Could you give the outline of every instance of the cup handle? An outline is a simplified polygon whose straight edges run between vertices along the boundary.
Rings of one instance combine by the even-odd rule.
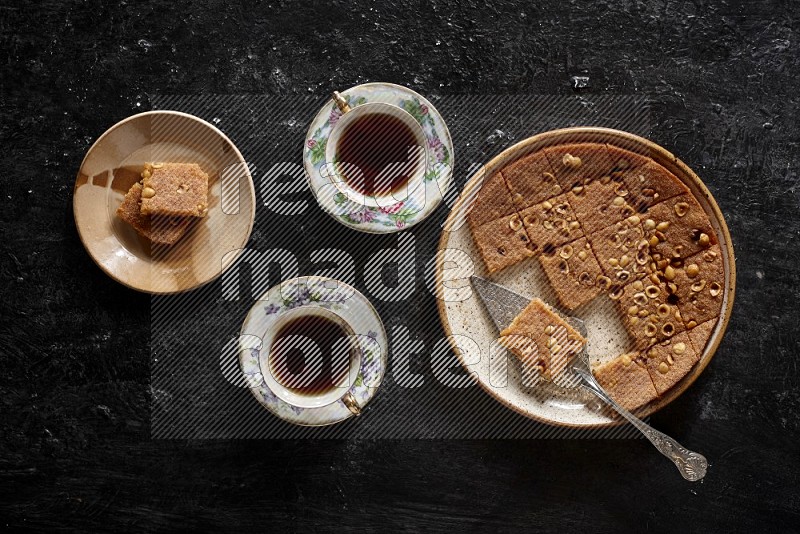
[[[347,102],[341,94],[337,91],[333,91],[332,97],[335,103],[342,113],[343,115],[351,110],[351,108]]]
[[[345,406],[356,416],[361,415],[362,410],[352,393],[349,390],[341,399]]]

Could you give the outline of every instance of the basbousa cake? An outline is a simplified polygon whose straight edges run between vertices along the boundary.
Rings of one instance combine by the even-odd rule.
[[[645,403],[675,385],[696,363],[722,309],[724,272],[717,240],[707,214],[679,179],[643,153],[608,144],[577,142],[544,148],[506,166],[484,185],[468,219],[476,243],[489,272],[495,272],[536,254],[561,306],[570,311],[583,307],[604,291],[614,301],[638,352],[621,356],[594,371],[607,379],[606,385],[624,396],[625,384],[643,388],[641,397],[626,401],[631,406]],[[670,369],[647,383],[648,369],[655,373],[664,361]],[[646,356],[649,349],[659,361],[648,368]],[[609,372],[618,370],[623,378],[611,380]]]
[[[129,190],[117,210],[117,215],[123,220],[129,224],[140,234],[155,244],[171,245],[178,241],[185,233],[191,221],[184,218],[149,216],[141,214],[141,197],[143,186],[137,181]]]

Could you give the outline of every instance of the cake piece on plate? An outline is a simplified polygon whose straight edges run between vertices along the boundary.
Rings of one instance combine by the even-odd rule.
[[[644,278],[647,274],[651,261],[648,242],[645,238],[640,216],[636,214],[612,224],[591,234],[588,239],[598,261],[606,276],[610,278],[613,284],[623,286],[635,280]]]
[[[700,358],[700,354],[690,341],[688,332],[681,332],[671,338],[650,347],[645,353],[647,370],[659,395],[661,395],[671,388],[688,373]]]
[[[559,375],[576,354],[580,352],[586,341],[572,326],[540,299],[535,298],[501,333],[500,343],[517,356],[526,368],[537,367],[542,376],[550,380]]]
[[[717,322],[717,319],[712,319],[710,320],[698,325],[690,330],[687,331],[691,342],[696,352],[702,357],[709,339]]]
[[[680,311],[675,303],[676,299],[665,283],[660,281],[656,282],[648,277],[642,280],[636,280],[623,287],[621,295],[617,302],[624,326],[632,338],[637,349],[645,349],[657,342],[665,340],[685,330]]]
[[[558,246],[584,236],[583,232],[565,195],[563,194],[548,200],[541,202],[521,211],[520,215],[531,242],[538,251],[548,247]]]
[[[594,376],[606,392],[618,403],[628,410],[633,411],[655,399],[658,394],[647,370],[638,362],[639,358],[639,353],[628,353],[619,356],[612,360],[593,369]]]
[[[204,217],[208,210],[208,184],[209,178],[199,165],[192,163],[147,163],[142,173],[143,183],[141,211],[143,215],[158,215],[184,217]]]
[[[648,155],[641,151],[637,151],[633,149],[629,150],[625,148],[607,143],[606,146],[611,161],[612,169],[611,173],[622,173],[630,171],[643,166],[652,161]]]
[[[597,178],[610,174],[613,165],[608,151],[604,143],[573,143],[557,145],[543,150],[546,155],[561,187],[566,192],[577,186],[584,185]]]
[[[675,289],[678,306],[687,328],[692,328],[711,319],[715,319],[720,316],[722,308],[724,281],[724,273],[720,248],[717,244],[708,249],[692,256],[688,257],[680,268],[673,268]]]
[[[585,185],[576,186],[567,193],[567,198],[575,213],[577,219],[587,235],[634,215],[636,211],[627,202],[628,193],[621,179],[604,176]]]
[[[604,275],[585,237],[557,247],[550,247],[543,250],[539,257],[540,262],[549,281],[555,292],[560,304],[567,310],[572,311],[588,303],[601,293],[602,288],[597,279]]]
[[[653,258],[657,260],[662,259],[670,261],[686,258],[696,253],[709,248],[717,242],[716,237],[706,213],[692,195],[684,194],[664,201],[653,206],[645,213],[641,215],[646,236],[648,240]]]
[[[472,234],[476,245],[489,273],[493,273],[533,256],[535,253],[520,217],[516,213],[491,221],[477,227],[471,227]]]
[[[547,158],[543,152],[539,151],[525,156],[511,163],[502,169],[502,174],[510,190],[515,203],[519,209],[527,208],[562,193],[562,189],[557,181]]]
[[[155,244],[172,245],[184,235],[190,223],[190,219],[141,215],[141,197],[143,186],[137,181],[129,190],[117,210],[117,215],[123,220],[129,224],[141,235],[145,237]]]
[[[487,223],[516,213],[516,209],[510,192],[503,177],[499,171],[485,178],[468,212],[467,219],[471,227],[475,228]]]
[[[630,202],[637,211],[644,212],[647,208],[667,199],[683,194],[688,194],[690,190],[676,176],[657,163],[651,161],[644,165],[624,173],[623,178],[632,199]]]

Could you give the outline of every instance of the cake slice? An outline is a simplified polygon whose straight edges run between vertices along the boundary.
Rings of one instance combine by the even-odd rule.
[[[594,376],[606,392],[618,403],[628,410],[633,411],[658,397],[658,393],[648,371],[639,362],[639,353],[628,353],[619,356],[612,360],[593,369]]]
[[[709,218],[703,209],[691,194],[682,194],[654,205],[641,216],[646,237],[650,245],[651,254],[656,261],[662,259],[671,261],[686,258],[701,251],[709,248],[717,242],[715,233],[710,224]]]
[[[609,174],[612,169],[612,162],[605,145],[601,143],[573,143],[554,146],[543,150],[562,189],[566,192],[577,186],[584,185],[595,179]]]
[[[673,268],[675,289],[678,306],[688,329],[712,319],[718,318],[721,313],[724,294],[724,272],[720,248],[717,244],[705,251],[691,256],[685,260],[680,268]]]
[[[545,248],[539,256],[539,260],[546,275],[557,296],[559,302],[563,308],[572,311],[592,301],[605,288],[598,282],[604,275],[585,237],[557,247]]]
[[[717,322],[716,318],[698,325],[690,330],[687,331],[691,342],[696,352],[702,357],[709,339]]]
[[[688,332],[682,332],[669,339],[650,347],[646,352],[646,366],[651,379],[659,395],[661,395],[678,383],[690,371],[700,358],[700,354],[691,342]]]
[[[532,245],[518,214],[514,213],[513,215],[490,221],[480,226],[471,228],[474,241],[489,273],[493,273],[535,255],[535,249]]]
[[[610,225],[591,234],[588,239],[599,264],[603,270],[605,275],[610,278],[613,284],[623,286],[635,280],[644,278],[647,274],[651,261],[648,242],[645,238],[640,216],[635,214],[619,222]]]
[[[518,208],[527,208],[560,194],[562,190],[561,186],[556,179],[549,161],[543,152],[535,152],[535,153],[527,155],[503,168],[502,174],[511,192],[513,198],[517,199]]]
[[[172,245],[184,235],[190,223],[190,219],[141,215],[141,196],[143,187],[141,183],[137,182],[129,189],[117,211],[117,215],[123,220],[129,224],[140,234],[156,244]]]
[[[571,189],[567,196],[568,201],[572,208],[585,233],[590,234],[609,225],[623,220],[635,214],[634,208],[627,202],[629,194],[624,183],[621,179],[604,176],[585,185],[577,186]]]
[[[586,341],[572,326],[540,299],[535,298],[515,318],[509,326],[502,331],[499,342],[517,356],[524,366],[530,369],[536,367],[544,377],[550,380],[559,375],[574,356],[579,353]]]
[[[624,173],[643,166],[652,161],[650,157],[641,151],[633,151],[638,149],[628,150],[617,145],[606,144],[606,148],[610,157],[612,166],[612,173]]]
[[[567,200],[566,195],[561,195],[534,205],[521,211],[520,215],[529,237],[539,251],[549,247],[558,246],[582,237],[583,233],[580,224],[576,219],[573,211]]]
[[[497,172],[485,179],[472,204],[467,215],[467,219],[472,229],[487,223],[516,213],[516,209],[510,192],[503,177],[500,172]]]
[[[208,184],[209,178],[199,165],[192,163],[147,163],[142,174],[143,182],[141,210],[142,215],[156,215],[186,217],[204,217],[208,210]]]
[[[646,278],[641,280],[636,280],[623,287],[622,294],[617,301],[620,315],[623,319],[623,324],[633,340],[636,349],[645,349],[660,341],[665,340],[685,330],[685,326],[674,295],[668,285],[661,281]]]
[[[638,211],[643,212],[646,208],[673,197],[689,193],[688,188],[673,174],[657,163],[651,161],[646,164],[627,172],[623,173],[623,179],[633,199],[632,203]]]

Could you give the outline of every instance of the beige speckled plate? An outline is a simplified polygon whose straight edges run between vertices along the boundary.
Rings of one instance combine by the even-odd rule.
[[[576,141],[603,142],[638,151],[649,151],[651,157],[682,180],[689,188],[707,213],[719,241],[725,273],[725,293],[721,316],[699,361],[687,375],[662,397],[642,407],[636,414],[644,417],[666,406],[694,382],[713,357],[729,321],[735,293],[735,262],[729,231],[719,208],[709,191],[697,175],[667,150],[647,140],[629,133],[609,129],[584,127],[550,131],[529,138],[507,149],[492,159],[469,180],[446,222],[440,241],[436,267],[436,285],[446,298],[438,300],[440,319],[453,347],[464,367],[471,371],[481,387],[504,405],[530,418],[555,425],[586,428],[599,427],[618,423],[614,416],[588,393],[561,390],[546,384],[525,388],[512,358],[499,379],[495,362],[491,358],[490,348],[498,334],[477,297],[470,289],[468,279],[471,274],[483,276],[524,295],[538,296],[551,303],[557,302],[535,257],[492,275],[488,275],[477,251],[464,216],[466,209],[483,183],[483,179],[517,158],[546,147]],[[627,336],[620,320],[607,299],[598,298],[579,314],[588,327],[590,361],[594,363],[606,361],[626,350]],[[475,342],[466,344],[457,336],[464,336]],[[455,342],[460,339],[463,350]]]
[[[83,244],[94,261],[111,277],[130,288],[151,293],[175,293],[190,290],[213,280],[232,264],[249,239],[255,216],[255,195],[253,181],[242,155],[229,139],[214,126],[192,115],[173,111],[151,111],[130,117],[116,124],[102,135],[89,150],[79,170],[74,190],[73,206],[76,225]],[[144,163],[149,161],[196,162],[209,174],[209,211],[207,216],[194,221],[185,235],[174,246],[155,246],[116,216],[116,211],[131,185],[139,180]]]

